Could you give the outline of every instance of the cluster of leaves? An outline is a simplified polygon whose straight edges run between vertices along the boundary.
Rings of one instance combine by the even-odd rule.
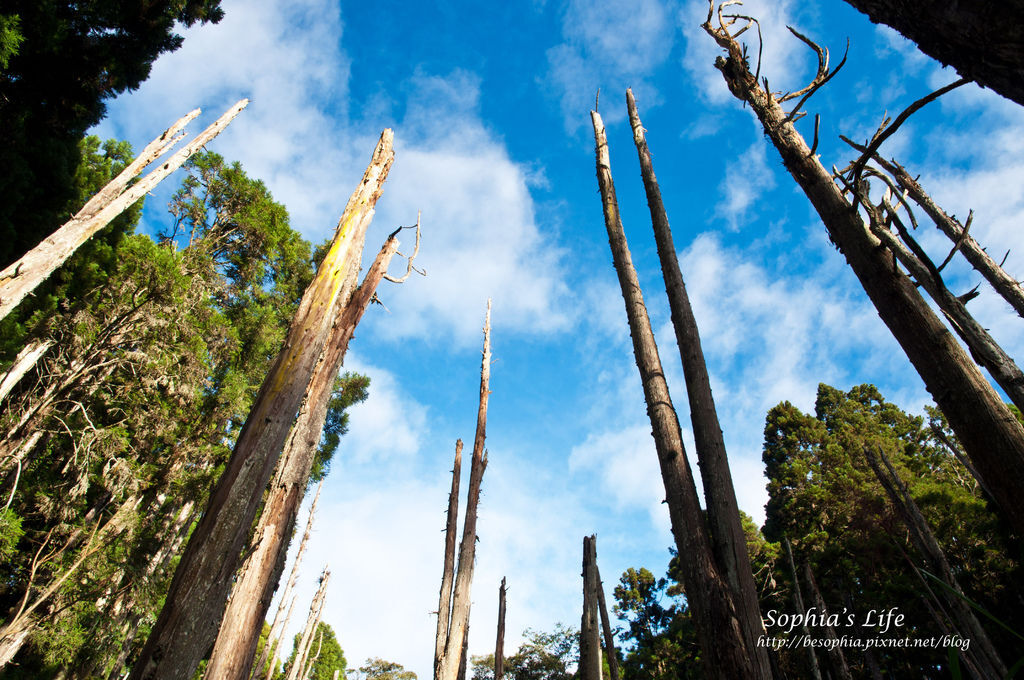
[[[58,303],[40,302],[30,316],[20,316],[25,341],[50,340],[54,347],[6,400],[0,422],[0,480],[14,502],[0,520],[0,550],[10,557],[0,567],[0,611],[9,611],[0,638],[28,631],[15,673],[29,678],[63,668],[84,677],[116,675],[137,650],[159,610],[177,556],[232,446],[262,380],[283,342],[291,318],[313,271],[313,250],[290,226],[287,213],[262,184],[213,153],[202,153],[186,164],[188,175],[170,204],[175,226],[158,242],[123,225],[121,237],[96,246],[93,258],[72,263],[72,273],[57,274],[53,297],[75,290]],[[343,410],[366,397],[368,379],[347,373],[338,380],[315,473],[322,477],[348,422]],[[119,145],[86,141],[93,163],[79,173],[100,187],[130,152]],[[23,602],[40,604],[21,617],[16,615]]]

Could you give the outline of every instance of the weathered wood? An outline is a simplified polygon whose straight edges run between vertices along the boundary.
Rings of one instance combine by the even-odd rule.
[[[580,652],[578,680],[602,680],[600,630],[597,600],[597,578],[594,567],[596,562],[595,536],[584,536],[583,543],[582,578],[583,582],[583,604],[581,620],[579,646]]]
[[[499,599],[497,632],[494,659],[494,680],[502,680],[504,675],[504,646],[505,626],[506,604],[506,580],[503,576],[499,589]]]
[[[0,272],[0,319],[4,318],[29,294],[58,268],[83,244],[127,208],[143,197],[168,175],[182,165],[188,158],[218,135],[249,102],[243,98],[193,140],[130,188],[127,183],[151,163],[166,153],[183,138],[176,133],[200,113],[197,109],[183,117],[148,145],[132,163],[94,197],[69,221],[18,260]]]
[[[482,478],[487,464],[487,456],[484,448],[485,440],[491,357],[490,338],[490,323],[491,303],[488,299],[484,328],[479,400],[476,430],[472,455],[467,503],[452,599],[451,618],[445,649],[435,675],[435,680],[457,680],[468,633],[471,585],[474,571],[477,515]]]
[[[19,352],[11,366],[4,374],[0,386],[0,402],[2,402],[14,387],[38,362],[48,351],[55,344],[53,340],[48,340],[30,342]]]
[[[322,617],[322,613],[326,592],[330,577],[330,572],[326,567],[320,578],[318,588],[311,603],[308,616],[291,664],[288,669],[285,680],[299,680],[303,677],[300,671],[304,671],[315,632]]]
[[[882,449],[875,450],[866,445],[863,450],[869,464],[893,505],[904,519],[912,541],[929,569],[946,584],[949,590],[942,590],[943,599],[956,624],[966,639],[971,639],[970,649],[961,650],[963,655],[972,657],[973,663],[985,677],[1005,678],[1009,671],[974,612],[967,603],[966,597],[942,548],[905,484]]]
[[[445,652],[451,620],[451,603],[454,578],[456,550],[458,539],[457,526],[463,442],[460,438],[456,442],[455,454],[446,520],[445,539],[445,548],[442,579],[439,597],[438,619],[436,629],[433,670],[436,679],[440,664]]]
[[[347,299],[339,295],[334,324],[320,360],[315,369],[304,402],[284,448],[253,539],[253,551],[237,577],[206,672],[223,680],[243,680],[248,677],[264,620],[285,564],[288,542],[291,538],[324,426],[335,380],[354,332],[400,244],[393,233],[381,249],[357,290]]]
[[[605,657],[608,661],[610,680],[619,680],[618,654],[614,641],[614,635],[611,625],[601,577],[595,555],[594,569],[597,591],[597,601],[603,635]]]
[[[892,266],[891,256],[874,236],[793,125],[792,116],[784,111],[776,98],[761,88],[745,62],[742,48],[725,27],[712,28],[712,12],[703,27],[729,55],[715,60],[733,95],[750,105],[787,168],[818,213],[832,241],[838,246],[882,319],[909,358],[963,446],[984,483],[1016,532],[1024,536],[1024,504],[1019,502],[1019,489],[1024,487],[1024,426],[1016,419],[903,272]]]
[[[298,578],[299,570],[311,533],[315,517],[316,510],[323,484],[322,480],[318,485],[308,515],[307,522],[296,553],[288,579],[283,590],[263,649],[260,656],[253,665],[250,676],[259,678],[262,669],[269,661],[269,666],[266,676],[266,680],[271,680],[273,669],[281,638],[291,612],[288,604]],[[288,610],[288,616],[283,618],[281,614]],[[216,656],[216,642],[213,656]],[[293,598],[290,604],[294,604]]]
[[[716,410],[698,329],[679,264],[670,227],[645,134],[631,89],[627,91],[627,108],[640,163],[643,180],[685,380],[698,463],[700,469],[712,545],[717,561],[731,589],[747,646],[755,666],[756,677],[767,680],[773,676],[767,648],[756,643],[765,633],[746,543],[723,436]]]
[[[756,677],[729,588],[716,564],[682,439],[679,422],[671,400],[650,322],[623,229],[611,174],[608,147],[603,121],[597,112],[591,111],[595,135],[598,179],[602,200],[605,224],[626,309],[635,356],[643,387],[665,489],[671,524],[681,565],[684,586],[692,611],[706,674],[710,678],[741,678]]]
[[[234,576],[265,491],[325,347],[334,321],[330,315],[353,267],[359,266],[354,256],[363,240],[394,156],[392,147],[393,133],[389,128],[382,135],[361,183],[350,198],[331,245],[299,305],[283,347],[255,399],[232,454],[191,537],[174,576],[164,606],[143,651],[134,666],[130,680],[188,680],[201,658],[213,644]]]

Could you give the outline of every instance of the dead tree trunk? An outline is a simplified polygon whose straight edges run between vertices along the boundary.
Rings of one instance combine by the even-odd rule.
[[[306,525],[287,581],[283,591],[262,652],[254,665],[250,675],[257,678],[261,676],[263,667],[269,662],[272,668],[276,658],[277,650],[284,629],[287,623],[287,619],[282,619],[282,615],[286,610],[292,592],[297,581],[299,568],[311,533],[322,485],[322,481],[318,486],[311,505]],[[216,655],[216,642],[213,654]]]
[[[458,567],[455,575],[448,633],[443,652],[435,672],[435,680],[457,680],[463,661],[468,635],[471,584],[474,570],[477,515],[482,477],[487,464],[487,455],[485,450],[487,407],[489,396],[489,384],[491,359],[490,340],[490,320],[491,304],[488,300],[485,322],[477,422],[471,461],[470,480],[467,498],[467,506],[459,552]],[[444,616],[447,612],[439,611],[438,616]]]
[[[148,144],[134,161],[95,196],[71,219],[29,252],[0,272],[0,319],[4,318],[29,294],[61,265],[83,244],[122,212],[147,194],[164,178],[183,164],[188,158],[218,135],[248,103],[248,99],[242,99],[188,144],[134,185],[128,188],[128,183],[146,167],[172,149],[185,136],[177,134],[201,112],[196,109],[180,119],[160,136]]]
[[[294,652],[293,660],[287,672],[285,680],[299,680],[303,676],[299,673],[304,670],[315,633],[321,619],[326,592],[330,576],[330,572],[325,568],[320,578],[319,585],[312,601],[306,623],[298,644]]]
[[[601,680],[601,656],[600,627],[598,611],[596,575],[594,567],[596,562],[595,536],[585,536],[583,540],[583,567],[582,571],[583,583],[583,607],[581,620],[579,650],[580,654],[578,680]]]
[[[439,677],[438,672],[446,647],[450,626],[452,590],[454,583],[455,560],[457,541],[457,533],[458,505],[460,489],[461,462],[463,443],[459,438],[456,442],[456,447],[446,521],[444,564],[439,599],[438,618],[436,630],[434,661],[433,669],[435,678]]]
[[[619,680],[619,676],[618,657],[603,588],[603,583],[601,579],[595,556],[594,568],[597,587],[597,598],[604,640],[604,644],[605,656],[608,660],[610,680]]]
[[[852,680],[852,676],[834,628],[829,624],[822,627],[830,643],[827,648],[830,663],[834,671],[840,680]],[[827,608],[809,565],[805,561],[804,566],[804,575],[814,604],[824,619],[828,619]]]
[[[53,340],[48,339],[44,341],[34,341],[25,346],[18,354],[11,366],[4,374],[0,384],[0,402],[2,402],[18,382],[32,369],[54,344]]]
[[[334,322],[330,313],[352,268],[360,266],[352,254],[359,250],[393,158],[392,133],[389,129],[383,132],[365,176],[349,201],[332,244],[299,305],[284,346],[262,386],[236,444],[235,449],[186,548],[173,579],[164,606],[147,643],[130,676],[132,680],[187,680],[215,639],[231,585],[263,495],[307,391]]]
[[[866,446],[863,451],[871,467],[890,500],[902,516],[915,546],[930,570],[945,583],[949,590],[942,590],[943,598],[954,622],[966,638],[972,641],[971,647],[961,653],[973,657],[974,664],[981,672],[984,677],[1007,677],[1008,670],[981,624],[969,605],[952,568],[935,536],[906,486],[882,449],[876,451]]]
[[[358,289],[346,301],[339,297],[335,324],[331,330],[323,355],[314,372],[307,395],[287,441],[253,539],[254,551],[245,563],[233,589],[207,669],[211,676],[228,680],[243,680],[248,677],[263,623],[286,560],[288,542],[291,537],[322,433],[335,380],[352,336],[399,244],[393,233],[376,258]]]
[[[494,680],[502,680],[504,673],[504,647],[505,625],[506,603],[506,579],[503,577],[499,590],[499,601],[497,631],[494,659]]]
[[[734,96],[750,104],[787,168],[817,210],[833,242],[840,248],[881,318],[906,353],[967,452],[986,485],[1016,531],[1024,535],[1024,504],[1019,503],[1019,490],[1024,484],[1024,430],[950,333],[925,302],[910,279],[892,265],[891,256],[854,210],[792,123],[799,111],[784,112],[780,103],[804,94],[802,102],[829,78],[823,50],[815,45],[820,54],[818,75],[807,89],[778,98],[762,89],[745,62],[742,48],[728,30],[734,19],[719,19],[719,28],[713,28],[714,4],[703,27],[729,55],[715,60]]]
[[[697,324],[683,280],[666,212],[632,91],[627,89],[627,105],[635,143],[638,153],[674,329],[683,369],[691,415],[697,457],[700,468],[713,548],[719,565],[728,581],[758,677],[767,679],[773,676],[767,648],[756,644],[764,633],[759,604],[723,437],[713,397]]]
[[[804,604],[798,575],[793,557],[792,548],[788,537],[784,537],[783,541],[786,552],[788,564],[793,582],[793,597],[796,614],[801,617],[803,634],[808,638],[810,637],[810,631],[806,623],[806,615],[807,611]],[[822,680],[822,676],[818,663],[816,653],[813,646],[808,646],[808,651],[809,661],[812,677],[816,680]]]
[[[598,182],[601,191],[605,223],[626,308],[636,361],[640,374],[665,488],[672,529],[683,571],[684,587],[693,610],[696,630],[708,677],[721,678],[757,677],[728,586],[715,562],[688,461],[684,450],[679,422],[671,401],[650,323],[624,234],[611,175],[607,141],[601,116],[592,110],[591,115],[595,132]]]
[[[997,2],[992,0],[952,3],[941,0],[845,0],[851,5],[869,17],[873,23],[885,23],[917,44],[921,51],[945,65],[951,65],[959,74],[1024,106],[1024,86],[1019,75],[1024,71],[1024,1]]]

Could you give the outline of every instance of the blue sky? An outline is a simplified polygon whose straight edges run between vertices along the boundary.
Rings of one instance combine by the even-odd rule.
[[[424,217],[419,263],[429,274],[379,291],[388,309],[371,308],[351,346],[346,367],[372,376],[371,397],[352,412],[352,424],[324,490],[301,595],[308,604],[320,569],[328,562],[333,574],[325,612],[354,668],[372,655],[394,660],[429,679],[446,498],[455,438],[473,438],[484,301],[493,297],[493,364],[488,446],[491,461],[483,482],[470,652],[492,652],[499,579],[509,577],[508,642],[513,650],[524,628],[550,629],[556,621],[579,625],[581,537],[594,532],[607,590],[630,565],[664,572],[672,542],[655,455],[597,196],[589,112],[599,86],[620,206],[680,417],[689,438],[686,400],[623,98],[628,85],[636,94],[704,344],[741,507],[760,522],[766,497],[759,456],[765,412],[783,399],[810,411],[819,381],[845,389],[871,381],[890,399],[917,413],[928,400],[925,391],[753,119],[728,92],[712,64],[718,49],[700,29],[707,5],[694,1],[447,3],[225,0],[223,22],[186,31],[183,49],[161,58],[143,87],[112,102],[98,134],[129,139],[138,149],[186,111],[201,105],[203,126],[243,95],[253,102],[211,147],[265,181],[306,237],[315,243],[330,235],[383,127],[395,128],[396,159],[366,246],[371,253],[394,227]],[[817,3],[757,0],[743,7],[763,22],[762,72],[775,90],[799,88],[813,72],[813,54],[784,29],[789,23],[829,48],[836,64],[850,38],[847,68],[810,101],[802,130],[810,137],[813,113],[821,113],[821,160],[842,167],[851,158],[837,134],[865,140],[883,117],[956,78],[889,30],[875,27],[840,0]],[[1020,108],[971,84],[927,107],[881,149],[910,167],[945,208],[961,216],[975,208],[974,234],[999,255],[1016,245],[1024,207],[1024,117]],[[1024,348],[1007,306],[986,293],[970,306],[1012,355]],[[160,223],[173,178],[147,203],[146,223]],[[935,230],[925,230],[920,241],[940,262],[949,246]],[[979,279],[963,268],[951,274],[952,289],[963,293]],[[1012,252],[1007,267],[1020,276],[1020,255]]]

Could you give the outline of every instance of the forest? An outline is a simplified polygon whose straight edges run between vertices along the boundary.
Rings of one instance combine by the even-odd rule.
[[[186,0],[131,3],[11,0],[0,7],[0,530],[0,678],[170,680],[554,680],[1014,678],[1024,669],[1024,374],[1015,362],[1024,291],[1017,277],[1024,118],[1024,4],[830,0],[818,7],[756,1],[537,2],[532,9],[406,8],[388,2],[373,10],[334,0]]]

